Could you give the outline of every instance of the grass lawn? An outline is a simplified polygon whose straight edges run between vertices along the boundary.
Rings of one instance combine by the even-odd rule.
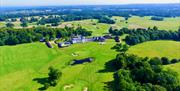
[[[105,86],[104,82],[107,82],[113,80],[113,77],[112,72],[107,73],[103,73],[97,72],[104,69],[104,64],[116,56],[117,52],[114,52],[116,51],[109,49],[116,44],[113,40],[108,40],[105,45],[101,45],[96,42],[87,43],[81,44],[75,44],[69,47],[61,49],[55,47],[52,49],[47,48],[45,44],[41,43],[37,43],[23,44],[15,46],[4,46],[0,47],[0,65],[1,69],[0,74],[0,90],[7,91],[37,91],[38,88],[43,86],[32,79],[36,78],[40,78],[47,77],[48,68],[49,66],[53,66],[56,68],[60,69],[63,73],[62,77],[59,84],[55,87],[53,87],[49,88],[49,91],[64,91],[64,86],[68,85],[69,84],[73,84],[73,88],[65,91],[81,91],[86,87],[88,87],[88,91],[103,91],[103,87]],[[89,57],[94,57],[95,59],[92,63],[88,63],[72,66],[68,65],[68,63],[74,59],[77,59],[86,58]],[[73,56],[72,53],[76,53],[80,56]]]
[[[167,68],[170,69],[171,69],[178,73],[179,80],[180,78],[180,63],[175,63],[177,64],[172,64],[164,66],[167,70]]]
[[[42,87],[42,85],[36,81],[33,81],[36,77],[41,79],[47,77],[48,67],[53,66],[61,70],[63,74],[61,79],[59,83],[56,87],[50,87],[47,91],[64,91],[64,88],[66,86],[72,85],[72,88],[65,90],[66,91],[83,91],[83,89],[87,87],[89,91],[104,91],[103,88],[106,84],[105,83],[113,80],[113,72],[98,72],[105,69],[105,63],[116,57],[117,52],[111,49],[116,43],[112,40],[107,40],[106,44],[101,45],[96,42],[85,43],[79,44],[75,44],[69,47],[59,49],[54,44],[54,48],[51,49],[47,48],[45,44],[36,42],[36,43],[23,44],[14,46],[1,46],[0,49],[0,90],[11,91],[37,91],[38,88]],[[129,49],[128,53],[132,53],[141,56],[147,56],[151,57],[156,56],[166,56],[170,58],[180,58],[180,42],[170,41],[151,41],[147,42],[133,46]],[[68,64],[74,59],[80,59],[88,57],[93,57],[96,59],[92,63],[88,63],[71,66]],[[178,72],[179,64],[173,64],[166,66]],[[79,55],[77,56],[73,56],[74,53]]]
[[[165,41],[161,40],[163,41],[152,41],[139,44],[136,45],[131,47],[130,48],[128,51],[128,53],[131,53],[136,54],[143,57],[147,56],[152,57],[156,57],[156,56],[160,57],[164,57],[164,56],[168,57],[172,59],[173,58],[180,58],[180,42],[172,41]]]
[[[3,27],[7,26],[6,25],[6,22],[0,22],[0,28]]]

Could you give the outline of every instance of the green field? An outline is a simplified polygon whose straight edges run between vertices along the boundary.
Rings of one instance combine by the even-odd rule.
[[[97,72],[104,69],[104,64],[116,56],[117,52],[114,52],[116,51],[110,49],[115,43],[110,40],[104,45],[101,45],[96,42],[81,44],[76,44],[66,48],[60,49],[59,50],[56,46],[52,49],[46,48],[45,44],[39,43],[24,44],[15,46],[6,46],[0,47],[0,60],[1,58],[0,65],[1,69],[0,78],[0,91],[33,91],[37,91],[37,89],[42,86],[41,85],[32,79],[36,78],[42,78],[47,76],[47,70],[49,66],[54,66],[62,71],[63,73],[62,77],[59,84],[56,87],[48,89],[51,91],[63,91],[64,87],[65,86],[69,84],[73,84],[73,88],[65,91],[81,91],[84,89],[83,88],[87,87],[89,91],[103,91],[103,86],[105,86],[104,82],[107,82],[113,80],[113,76],[111,72],[107,73],[101,73]],[[72,66],[68,65],[69,62],[74,59],[86,58],[88,57],[95,57],[95,60],[91,63],[87,64],[89,63],[78,65]],[[72,53],[76,53],[80,56],[72,56]]]
[[[48,67],[53,66],[61,70],[63,74],[61,79],[59,83],[56,87],[51,87],[47,90],[52,91],[83,91],[84,88],[88,88],[88,91],[104,91],[103,88],[106,84],[104,83],[113,80],[113,72],[106,72],[104,73],[99,71],[104,69],[105,63],[116,57],[117,52],[116,52],[110,48],[116,44],[113,40],[108,40],[105,45],[101,45],[96,42],[85,43],[79,44],[75,44],[69,47],[60,49],[55,46],[51,49],[46,47],[46,45],[42,43],[36,43],[24,44],[13,46],[1,46],[0,49],[0,91],[37,91],[38,87],[39,88],[43,86],[32,79],[38,78],[43,79],[41,78],[47,77]],[[166,56],[170,58],[180,58],[180,43],[173,41],[150,41],[152,42],[147,42],[130,47],[129,53],[137,54],[140,56],[147,56],[151,57],[156,56]],[[93,57],[96,59],[92,63],[88,63],[72,66],[68,64],[74,59],[80,59],[88,57]],[[172,65],[167,66],[178,72],[179,64],[174,64]],[[73,87],[70,89],[64,90],[65,87],[70,85]],[[73,56],[72,53],[78,54],[78,56]]]
[[[128,51],[128,53],[130,53],[138,55],[142,57],[147,57],[145,56],[152,57],[167,57],[171,59],[175,58],[180,59],[180,42],[172,41],[163,40],[159,41],[152,41],[139,44],[136,45],[131,47],[130,48]],[[170,69],[171,69],[178,73],[179,76],[178,76],[180,80],[180,63],[177,63],[175,64],[166,65],[164,66],[167,70],[167,68]]]
[[[79,44],[75,44],[69,47],[60,49],[55,46],[51,49],[47,48],[45,44],[37,42],[35,43],[24,44],[13,46],[0,46],[0,91],[37,91],[42,85],[36,81],[32,80],[36,78],[42,79],[46,77],[48,72],[48,67],[53,66],[58,69],[62,71],[62,77],[59,83],[56,87],[51,87],[47,90],[52,91],[83,91],[84,88],[88,88],[88,91],[104,91],[105,83],[113,80],[113,72],[108,72],[104,73],[99,71],[105,69],[105,63],[111,60],[116,57],[117,52],[111,49],[116,43],[112,40],[108,40],[105,45],[101,45],[96,42],[87,43]],[[120,17],[112,17],[116,20],[116,24],[111,24],[97,23],[98,21],[94,19],[83,20],[79,21],[64,22],[57,27],[64,27],[64,25],[77,27],[76,26],[80,25],[85,28],[89,31],[93,31],[93,36],[98,36],[103,35],[108,32],[109,26],[114,26],[118,28],[126,27],[131,28],[143,28],[152,27],[156,25],[161,29],[171,30],[176,31],[180,25],[179,21],[180,17],[176,18],[167,18],[163,21],[154,21],[150,20],[150,17],[140,17],[134,16],[129,19],[127,24],[125,23],[124,18]],[[128,53],[136,54],[143,57],[157,57],[155,56],[162,57],[166,56],[171,59],[174,58],[180,58],[180,42],[172,41],[151,41],[132,46],[130,48]],[[72,66],[68,64],[74,59],[82,59],[88,57],[93,57],[96,59],[92,63],[88,63]],[[180,66],[178,62],[177,64],[172,64],[164,67],[172,69],[175,71],[180,72],[179,68]],[[20,22],[14,22],[16,28],[20,28]],[[0,27],[6,26],[4,22],[0,22]],[[36,23],[31,23],[28,27],[36,26]],[[64,88],[72,85],[72,88],[64,90]],[[74,56],[71,54],[78,54],[78,56]],[[125,35],[122,37],[123,39]]]
[[[163,41],[152,41],[139,44],[136,45],[131,47],[130,48],[128,51],[128,53],[131,53],[136,54],[143,57],[149,56],[150,57],[154,57],[158,56],[159,57],[163,57],[165,56],[172,59],[173,58],[180,58],[180,42],[172,41],[165,41],[161,40]]]
[[[116,26],[125,27],[132,28],[130,29],[137,28],[146,28],[151,27],[151,28],[155,26],[156,26],[160,29],[164,30],[168,30],[177,31],[180,25],[180,17],[172,18],[164,18],[164,20],[162,21],[157,21],[151,20],[151,17],[149,16],[142,17],[136,16],[131,16],[133,17],[129,18],[127,22],[128,22],[126,25],[124,18],[120,17],[113,17],[113,19],[116,19]]]
[[[106,34],[104,33],[108,33],[108,28],[109,30],[110,26],[109,24],[101,23],[97,23],[99,22],[95,19],[90,19],[86,20],[76,21],[69,22],[65,22],[58,26],[60,27],[64,27],[65,25],[69,26],[67,25],[72,26],[74,26],[75,27],[79,25],[81,25],[81,26],[89,31],[92,31],[94,33],[91,35],[96,36],[100,36]]]
[[[141,28],[145,28],[157,26],[160,29],[168,30],[177,31],[180,25],[180,17],[172,18],[164,18],[164,21],[159,21],[149,20],[152,18],[149,16],[142,17],[136,16],[132,16],[132,17],[128,19],[127,24],[123,17],[115,16],[113,16],[112,19],[113,19],[117,22],[115,24],[111,24],[97,23],[98,21],[95,19],[90,19],[77,21],[65,22],[61,23],[58,27],[64,27],[65,25],[70,26],[76,26],[80,25],[90,31],[93,31],[93,35],[98,36],[108,32],[108,28],[109,30],[110,26],[115,26],[113,27],[119,28],[126,27],[132,29]],[[17,22],[12,22],[15,26],[15,28],[21,28],[20,23],[21,25],[20,21],[15,21]],[[30,23],[28,24],[28,28],[30,28],[34,26],[36,27],[37,25],[35,21],[34,23]],[[0,27],[5,27],[6,22],[0,22]],[[43,26],[42,24],[41,26]]]

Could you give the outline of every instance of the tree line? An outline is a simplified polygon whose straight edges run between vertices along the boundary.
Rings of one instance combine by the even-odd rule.
[[[19,25],[22,27],[28,27],[28,23],[32,23],[34,22],[38,25],[52,24],[50,25],[53,26],[57,26],[62,22],[73,21],[77,20],[92,19],[98,19],[98,22],[101,23],[113,24],[116,22],[112,19],[110,18],[112,17],[106,16],[101,15],[103,16],[94,16],[90,17],[82,16],[66,15],[61,16],[57,15],[51,15],[47,17],[42,16],[44,17],[34,18],[36,17],[30,17],[29,19],[26,17],[21,17],[20,20],[21,24]],[[13,18],[7,21],[9,23],[6,23],[6,27],[14,28],[12,27],[16,26],[11,22],[15,22],[18,20],[15,18]]]
[[[13,45],[25,43],[29,43],[33,42],[38,41],[43,38],[47,39],[46,40],[46,41],[53,40],[56,38],[65,38],[78,35],[87,36],[91,36],[92,32],[90,31],[88,31],[80,26],[76,28],[71,27],[73,28],[68,27],[62,28],[48,28],[44,27],[28,28],[19,29],[9,28],[1,28],[0,31],[0,46],[7,45]]]
[[[142,16],[152,16],[169,17],[173,17],[180,16],[179,5],[177,4],[171,4],[155,5],[149,4],[151,5],[102,5],[96,6],[98,5],[90,6],[63,6],[59,7],[55,6],[47,7],[38,7],[34,8],[34,7],[25,8],[9,10],[3,10],[3,8],[2,7],[2,12],[0,15],[0,21],[5,21],[5,20],[10,18],[25,17],[38,16],[57,15],[73,15],[74,17],[77,16],[76,19],[81,19],[86,17],[86,18],[99,15],[115,16],[119,16],[126,17],[131,15]],[[25,13],[20,11],[28,11]],[[36,10],[36,12],[34,12],[32,11]],[[16,11],[16,13],[13,12]],[[50,11],[47,11],[48,10]]]
[[[178,78],[178,74],[172,70],[168,69],[167,70],[163,69],[163,65],[164,60],[168,60],[164,57],[163,57],[160,59],[156,57],[152,58],[144,57],[146,58],[140,57],[139,57],[136,55],[123,53],[119,53],[113,61],[113,63],[111,67],[115,67],[112,69],[116,69],[115,73],[114,74],[114,80],[112,84],[109,86],[111,87],[110,89],[114,91],[179,91],[180,89],[180,82]],[[180,60],[180,58],[179,60],[178,63]]]
[[[150,18],[152,19],[150,20],[162,21],[165,19],[161,17],[157,17],[155,16]]]
[[[133,45],[147,41],[156,40],[171,40],[180,41],[180,29],[177,31],[172,31],[158,30],[158,28],[156,27],[146,29],[148,30],[144,29],[140,29],[142,28],[136,29],[132,29],[124,28],[117,30],[119,29],[112,29],[112,26],[109,30],[109,34],[110,33],[117,36],[125,34],[128,34],[128,36],[126,36],[125,40],[127,44],[132,45]]]

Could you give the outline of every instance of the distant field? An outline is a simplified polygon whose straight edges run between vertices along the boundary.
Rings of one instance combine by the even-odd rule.
[[[164,18],[164,21],[157,21],[151,20],[151,17],[149,16],[142,17],[136,16],[132,16],[132,17],[128,19],[128,23],[126,25],[124,18],[122,17],[113,17],[113,19],[116,19],[117,23],[116,21],[116,26],[122,27],[126,26],[124,27],[133,28],[146,28],[151,27],[151,28],[155,26],[156,26],[160,29],[164,30],[168,30],[177,31],[180,25],[180,17],[172,18]]]
[[[74,21],[70,22],[66,22],[62,23],[59,27],[64,27],[66,25],[72,26],[77,27],[75,26],[81,25],[81,26],[89,31],[92,31],[93,32],[93,36],[98,36],[102,35],[106,33],[108,33],[108,28],[109,30],[110,26],[109,24],[99,23],[98,22],[96,19],[88,19],[88,20]]]
[[[167,56],[165,57],[174,58],[180,58],[180,42],[172,41],[149,41],[151,42],[147,42],[139,44],[136,45],[131,47],[128,52],[129,53],[137,54],[138,55],[144,57],[146,56],[153,57],[157,56],[162,57]]]
[[[128,19],[127,24],[123,17],[122,17],[115,16],[111,18],[115,20],[116,20],[116,24],[111,24],[97,23],[97,20],[95,19],[90,19],[77,21],[65,22],[64,22],[60,25],[57,27],[64,27],[66,25],[72,26],[72,23],[74,27],[75,26],[80,25],[88,30],[95,32],[92,34],[98,36],[108,32],[108,30],[110,26],[114,26],[118,28],[127,27],[132,29],[137,28],[145,28],[157,26],[159,29],[168,30],[177,31],[180,25],[180,17],[172,18],[164,18],[164,21],[158,21],[150,20],[151,17],[149,16],[142,17],[136,16],[132,16],[132,17]],[[17,21],[12,23],[15,25],[15,28],[21,28],[20,23],[21,25],[20,21]],[[39,26],[36,23],[36,22],[32,23],[29,23],[28,26],[29,28],[35,26]],[[6,22],[0,22],[0,27],[5,27]],[[43,26],[45,25],[40,25]]]
[[[39,43],[24,44],[15,46],[4,46],[0,47],[0,81],[0,91],[33,91],[37,91],[38,87],[43,87],[38,83],[32,80],[35,78],[42,78],[47,76],[47,72],[48,67],[52,65],[59,69],[63,72],[62,79],[59,84],[55,87],[54,88],[50,88],[49,91],[63,91],[64,86],[68,85],[69,84],[73,84],[73,88],[65,91],[82,91],[86,86],[91,91],[103,91],[103,86],[105,86],[104,82],[107,82],[113,80],[113,76],[111,72],[107,73],[100,73],[97,71],[103,70],[105,65],[104,64],[116,56],[117,53],[113,50],[109,49],[116,44],[110,40],[104,45],[101,45],[96,42],[81,44],[76,44],[66,48],[60,49],[56,47],[52,49],[46,48],[45,44]],[[88,57],[94,57],[95,61],[91,63],[88,63],[79,65],[71,66],[67,64],[73,59],[77,59],[86,58]],[[72,53],[76,53],[80,56],[73,56]]]
[[[0,28],[3,27],[7,26],[6,25],[6,22],[0,22]]]

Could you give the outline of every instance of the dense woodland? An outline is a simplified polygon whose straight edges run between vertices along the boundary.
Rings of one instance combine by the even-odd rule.
[[[161,58],[154,57],[156,58],[152,58],[144,57],[146,58],[139,57],[136,55],[121,53],[117,55],[113,62],[114,66],[112,67],[117,70],[114,74],[114,81],[112,82],[113,84],[109,87],[115,91],[179,91],[180,89],[180,82],[178,79],[177,73],[172,70],[164,70],[162,66],[164,64],[163,62],[168,59],[164,57],[160,59]]]
[[[159,29],[155,26],[156,27],[145,29],[132,29],[124,28],[117,30],[119,29],[114,29],[110,28],[109,30],[109,34],[110,33],[117,36],[119,35],[128,34],[128,36],[126,36],[125,40],[127,44],[132,45],[133,45],[147,41],[156,40],[171,40],[180,41],[180,29],[177,31],[173,31],[157,30]]]
[[[128,46],[125,44],[117,44],[111,49],[114,49],[119,52],[121,53],[117,54],[116,58],[109,63],[110,68],[108,69],[113,69],[114,71],[114,81],[109,83],[108,86],[109,84],[108,88],[114,91],[179,91],[180,89],[180,81],[178,78],[178,77],[177,73],[172,70],[166,69],[163,68],[163,65],[173,64],[179,62],[180,62],[180,59],[171,59],[171,60],[166,57],[160,57],[162,58],[156,57],[151,58],[145,57],[146,58],[140,57],[139,57],[136,55],[131,54],[127,54],[126,51],[128,50]]]
[[[25,28],[21,29],[7,28],[1,28],[0,31],[0,43],[1,47],[3,45],[12,45],[25,43],[29,43],[33,42],[38,41],[43,38],[47,39],[46,40],[46,41],[53,40],[56,38],[66,38],[72,36],[81,35],[86,36],[90,36],[92,32],[82,28],[83,27],[79,27],[75,29],[76,28],[70,28],[66,27],[62,29],[60,28],[48,28],[42,27],[38,27],[36,28]]]

